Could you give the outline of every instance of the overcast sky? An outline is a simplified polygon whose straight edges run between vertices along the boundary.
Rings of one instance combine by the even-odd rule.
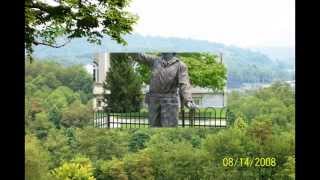
[[[294,47],[295,43],[295,0],[130,0],[132,1],[128,9],[139,16],[140,18],[136,26],[134,26],[134,32],[144,35],[171,37],[178,37],[205,40],[243,47],[258,46],[289,46]],[[54,4],[54,0],[41,0]]]
[[[138,23],[134,28],[134,32],[145,35],[172,37],[180,37],[205,40],[244,47],[253,46],[295,46],[295,4],[294,0],[183,0],[132,0],[129,10],[140,17]]]

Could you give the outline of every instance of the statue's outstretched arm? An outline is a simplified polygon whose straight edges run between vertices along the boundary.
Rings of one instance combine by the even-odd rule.
[[[159,58],[155,56],[149,55],[142,53],[129,53],[129,54],[132,58],[133,60],[138,62],[141,63],[145,64],[149,66],[152,66],[154,62],[154,61],[158,59]]]

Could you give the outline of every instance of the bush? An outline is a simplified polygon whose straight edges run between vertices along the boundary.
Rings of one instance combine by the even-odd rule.
[[[131,135],[131,137],[129,141],[129,151],[133,152],[137,152],[137,151],[146,147],[145,144],[150,138],[150,136],[148,134],[141,131],[139,131]]]
[[[40,141],[35,137],[37,136],[33,135],[27,134],[25,137],[25,179],[32,180],[46,180],[49,178],[48,173],[49,173],[48,169],[49,159],[49,153],[41,146]]]
[[[275,176],[277,179],[283,179],[294,180],[295,178],[295,157],[293,156],[288,156],[287,159],[286,163],[284,164],[282,168]]]
[[[54,129],[50,130],[48,136],[44,142],[44,146],[49,152],[51,157],[50,164],[50,168],[56,167],[60,165],[64,162],[62,161],[67,161],[73,158],[75,156],[74,155],[70,146],[69,145],[69,140],[65,135],[63,132],[63,130],[59,130]]]
[[[89,124],[89,123],[92,118],[92,107],[86,106],[82,104],[79,100],[75,101],[69,106],[69,107],[64,110],[62,114],[61,125],[65,127],[83,127]]]
[[[61,180],[95,180],[95,178],[93,175],[93,168],[91,162],[88,158],[81,157],[79,156],[69,162],[65,163],[61,166],[57,168],[54,169],[51,173],[54,179]]]
[[[54,128],[54,124],[50,121],[49,122],[48,114],[45,112],[35,113],[35,118],[34,120],[29,122],[29,130],[34,133],[36,134],[36,135],[39,139],[43,139],[46,138],[50,129]]]
[[[125,171],[124,163],[123,161],[116,158],[113,159],[109,161],[100,161],[96,164],[98,164],[98,167],[95,174],[96,174],[97,180],[106,180],[104,179],[113,180],[128,180],[128,177]]]
[[[124,156],[128,151],[128,141],[130,137],[126,131],[122,131],[119,129],[110,130],[94,128],[90,127],[90,128],[77,129],[75,135],[78,143],[78,147],[77,151],[89,157],[92,161],[101,160],[110,160],[114,157],[120,158]]]
[[[154,180],[155,178],[153,175],[152,161],[150,155],[144,152],[141,152],[133,154],[129,154],[124,158],[123,162],[124,160],[125,169],[129,177],[129,179],[134,180]]]

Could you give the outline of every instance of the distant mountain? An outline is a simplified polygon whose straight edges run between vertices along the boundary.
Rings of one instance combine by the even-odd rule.
[[[152,36],[144,36],[137,34],[124,36],[128,44],[127,46],[120,45],[108,38],[103,38],[101,46],[88,43],[85,39],[75,39],[65,46],[61,48],[52,48],[44,46],[39,46],[35,47],[34,56],[39,59],[48,59],[56,61],[66,65],[77,64],[88,64],[92,62],[93,53],[106,52],[157,52],[164,51],[187,52],[202,52],[223,53],[223,60],[228,69],[228,87],[236,87],[241,86],[242,83],[265,82],[269,82],[281,78],[286,80],[292,76],[290,73],[282,71],[284,63],[283,65],[278,63],[268,56],[260,51],[241,48],[234,46],[227,46],[223,44],[200,40],[177,38],[168,38]]]
[[[272,59],[277,59],[281,60],[288,59],[294,59],[295,57],[295,48],[293,47],[278,47],[276,46],[272,47],[268,46],[270,47],[249,47],[249,49],[263,53],[267,55]]]
[[[248,48],[251,49],[253,51],[262,53],[267,55],[272,60],[278,63],[287,65],[289,68],[294,69],[295,67],[295,47],[252,47]]]

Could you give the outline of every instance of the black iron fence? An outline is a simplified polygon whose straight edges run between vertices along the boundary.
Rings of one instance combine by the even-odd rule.
[[[229,112],[227,108],[207,108],[203,109],[199,109],[194,111],[183,111],[179,112],[179,116],[178,127],[196,127],[200,128],[221,127],[227,127],[229,123]],[[94,127],[103,128],[146,128],[150,126],[148,120],[148,112],[134,112],[116,113],[110,112],[98,111],[94,113],[94,119],[93,123]]]

